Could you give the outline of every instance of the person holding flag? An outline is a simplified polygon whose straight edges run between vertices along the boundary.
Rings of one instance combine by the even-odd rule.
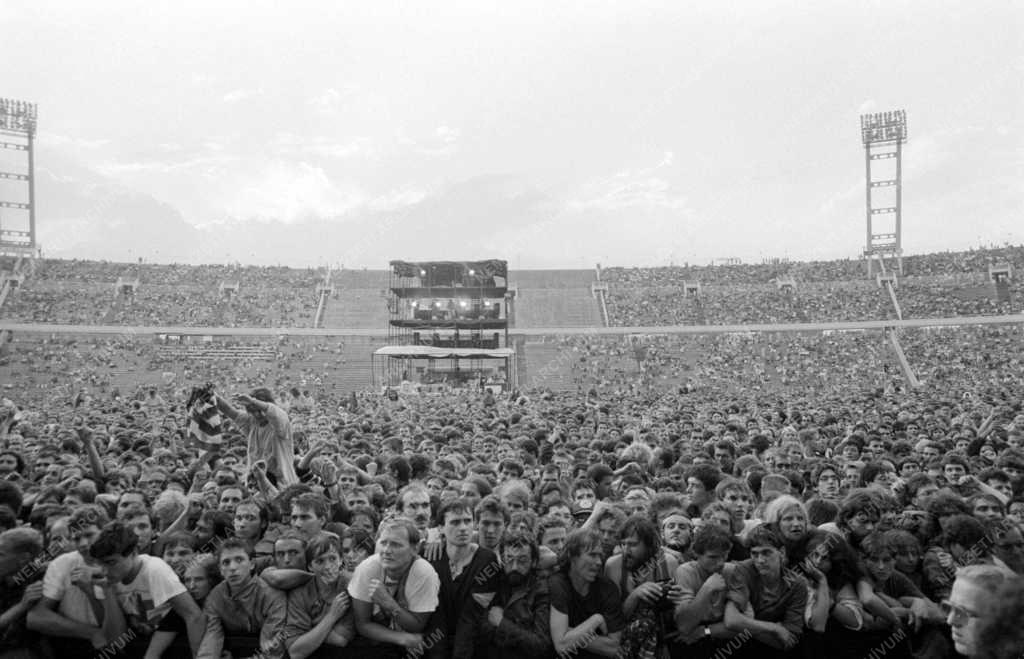
[[[275,404],[271,391],[261,386],[248,394],[237,394],[234,400],[243,406],[244,411],[239,410],[215,392],[214,396],[217,408],[237,426],[247,437],[247,466],[250,472],[259,463],[265,464],[267,473],[279,488],[299,482],[294,465],[294,445],[290,420],[286,412]]]

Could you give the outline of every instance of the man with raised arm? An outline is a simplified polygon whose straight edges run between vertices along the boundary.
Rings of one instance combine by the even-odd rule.
[[[250,395],[240,394],[235,397],[236,401],[243,406],[244,411],[240,411],[219,395],[215,396],[217,407],[226,416],[231,419],[248,438],[247,460],[248,474],[258,462],[266,463],[266,473],[276,478],[278,487],[299,482],[294,465],[294,447],[291,423],[286,412],[274,403],[273,395],[269,389],[261,387],[253,390]]]

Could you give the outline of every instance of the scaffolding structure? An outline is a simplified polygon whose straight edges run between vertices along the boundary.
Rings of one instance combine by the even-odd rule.
[[[907,140],[906,114],[904,110],[897,110],[864,115],[860,116],[862,141],[865,150],[866,186],[866,243],[864,254],[867,261],[867,273],[869,277],[883,267],[881,261],[888,257],[894,260],[889,269],[901,275],[903,271],[902,252],[902,146]]]
[[[374,368],[374,378],[386,386],[409,385],[435,387],[499,386],[506,389],[513,382],[514,354],[509,345],[509,307],[512,297],[508,288],[508,262],[501,260],[437,261],[420,262],[392,261],[389,265],[389,350],[378,351],[382,359],[379,372]]]
[[[37,104],[12,99],[0,98],[0,148],[14,152],[15,160],[4,158],[0,173],[0,254],[14,256],[33,256],[37,247],[35,208],[34,144],[37,125]],[[9,162],[14,166],[6,170]]]

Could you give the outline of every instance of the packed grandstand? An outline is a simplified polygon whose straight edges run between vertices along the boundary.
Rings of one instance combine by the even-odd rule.
[[[506,388],[395,389],[375,378],[370,356],[389,341],[386,271],[4,259],[1,301],[0,577],[0,656],[401,657],[777,657],[1009,657],[1019,646],[1024,566],[1024,317],[1024,246],[906,256],[893,290],[868,275],[864,260],[744,265],[509,272],[509,335],[517,366]],[[214,424],[196,429],[201,401]]]

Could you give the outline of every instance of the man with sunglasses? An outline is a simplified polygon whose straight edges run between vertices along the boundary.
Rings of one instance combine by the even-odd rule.
[[[1013,573],[1007,569],[993,565],[970,565],[959,569],[948,599],[942,602],[942,609],[951,628],[952,639],[957,652],[967,657],[979,656],[979,638],[978,631],[985,619],[992,615],[993,599],[991,595],[1007,580],[1013,577]]]

